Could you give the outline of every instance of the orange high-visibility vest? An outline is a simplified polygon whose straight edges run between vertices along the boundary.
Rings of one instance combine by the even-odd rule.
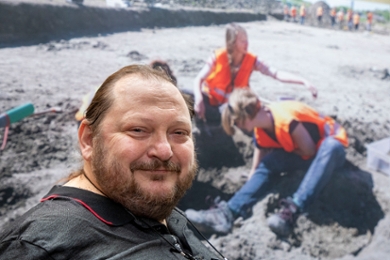
[[[295,6],[294,5],[291,9],[291,15],[292,17],[296,17],[297,11]]]
[[[367,15],[367,20],[369,24],[371,24],[373,19],[373,13],[372,12],[368,12]]]
[[[273,103],[268,106],[273,116],[275,133],[277,141],[273,140],[262,128],[255,128],[254,132],[257,144],[261,147],[268,148],[281,148],[288,152],[293,152],[297,147],[293,140],[289,130],[290,125],[293,120],[303,123],[305,122],[317,125],[319,131],[320,139],[316,144],[317,150],[324,139],[329,136],[333,137],[346,147],[348,146],[348,138],[345,129],[331,118],[327,116],[323,116],[313,109],[305,104],[295,101],[283,101],[281,102]],[[307,159],[305,156],[301,158]]]
[[[205,81],[203,85],[203,92],[208,95],[211,105],[215,106],[220,105],[226,103],[230,93],[232,92],[235,87],[249,87],[249,80],[255,63],[257,58],[256,56],[250,53],[246,53],[238,71],[234,79],[232,79],[228,57],[226,49],[221,49],[216,51],[216,61],[212,69],[212,71]]]

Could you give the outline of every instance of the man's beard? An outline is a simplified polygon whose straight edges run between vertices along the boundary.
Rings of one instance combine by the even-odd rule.
[[[92,170],[98,183],[105,195],[116,202],[121,204],[135,215],[160,221],[166,219],[171,213],[173,209],[186,192],[191,186],[198,168],[196,158],[193,158],[193,164],[190,168],[188,173],[181,172],[181,166],[170,161],[166,162],[156,159],[146,163],[137,161],[131,163],[129,168],[125,168],[115,161],[108,161],[105,155],[105,148],[100,136],[98,135],[94,141],[94,149],[92,159]],[[178,178],[176,183],[171,191],[163,195],[145,191],[134,178],[134,170],[153,170],[162,168],[183,175],[182,178]]]

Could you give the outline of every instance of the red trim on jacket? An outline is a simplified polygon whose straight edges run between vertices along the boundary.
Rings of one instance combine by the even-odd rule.
[[[109,221],[108,221],[103,218],[98,214],[89,206],[84,202],[82,200],[69,197],[59,196],[61,195],[57,195],[53,194],[55,195],[51,195],[45,198],[42,198],[40,202],[43,202],[48,200],[59,199],[70,199],[77,202],[83,206],[89,211],[97,218],[104,223],[108,225],[113,225],[113,223]]]

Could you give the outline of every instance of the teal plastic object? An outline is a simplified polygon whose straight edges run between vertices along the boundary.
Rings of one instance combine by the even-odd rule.
[[[32,103],[27,103],[11,109],[0,115],[0,127],[5,127],[7,124],[7,115],[9,119],[9,123],[14,123],[21,120],[26,117],[32,115],[34,112],[34,107]]]

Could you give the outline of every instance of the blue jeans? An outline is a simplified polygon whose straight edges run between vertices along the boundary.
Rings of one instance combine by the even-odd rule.
[[[245,219],[251,211],[252,206],[262,198],[266,193],[270,175],[298,170],[307,170],[307,171],[298,189],[293,196],[293,200],[302,211],[317,197],[319,193],[328,182],[334,170],[341,167],[345,161],[345,152],[342,144],[338,141],[331,137],[327,137],[323,141],[318,150],[314,158],[307,160],[303,159],[294,153],[287,152],[282,149],[275,149],[264,157],[252,176],[245,184],[228,202],[228,206],[236,216],[243,216]]]

